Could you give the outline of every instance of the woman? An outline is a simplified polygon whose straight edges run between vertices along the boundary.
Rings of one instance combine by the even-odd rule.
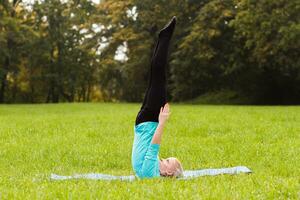
[[[150,178],[164,176],[168,176],[177,177],[182,175],[183,170],[181,164],[176,158],[172,157],[165,159],[159,159],[158,156],[164,126],[170,114],[170,110],[169,105],[166,101],[166,81],[165,68],[167,63],[167,59],[169,44],[171,38],[176,24],[176,17],[173,17],[171,21],[159,32],[158,39],[151,61],[151,66],[150,79],[146,94],[141,108],[137,116],[134,129],[134,140],[132,152],[132,163],[134,171],[139,178]]]

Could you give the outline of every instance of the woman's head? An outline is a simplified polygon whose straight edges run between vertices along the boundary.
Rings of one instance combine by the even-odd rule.
[[[161,176],[168,176],[175,177],[179,177],[183,175],[183,170],[182,166],[180,162],[177,158],[171,157],[165,159],[161,159],[159,163],[160,171]]]

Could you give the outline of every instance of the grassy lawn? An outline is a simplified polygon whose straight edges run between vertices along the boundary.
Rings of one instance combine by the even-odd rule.
[[[0,199],[148,199],[289,199],[300,199],[300,106],[221,106],[171,105],[172,114],[164,134],[160,153],[160,157],[175,156],[180,159],[185,169],[215,168],[242,165],[249,167],[255,173],[248,175],[224,175],[212,177],[202,177],[189,181],[167,179],[139,180],[134,182],[81,180],[53,181],[49,180],[50,174],[71,175],[75,173],[104,173],[116,175],[128,175],[133,173],[131,165],[131,150],[133,139],[133,128],[135,117],[140,105],[136,104],[93,104],[24,105],[0,105]]]

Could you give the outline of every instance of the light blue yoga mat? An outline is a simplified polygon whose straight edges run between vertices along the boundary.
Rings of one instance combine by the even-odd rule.
[[[248,173],[252,173],[252,171],[248,168],[244,166],[235,166],[237,167],[226,168],[212,169],[192,170],[188,170],[183,172],[183,177],[178,178],[176,179],[183,180],[192,179],[197,177],[204,176],[212,176],[224,174],[231,174]],[[132,181],[136,179],[137,179],[134,175],[124,176],[117,176],[105,174],[97,173],[89,173],[87,174],[77,174],[70,176],[63,176],[55,174],[51,174],[51,175],[50,179],[54,180],[58,180],[79,179],[83,179],[100,180],[111,181],[111,180]]]

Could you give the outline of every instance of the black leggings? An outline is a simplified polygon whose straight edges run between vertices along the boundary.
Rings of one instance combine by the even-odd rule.
[[[160,112],[160,108],[164,106],[166,102],[166,72],[165,68],[166,68],[168,52],[171,36],[167,36],[159,36],[153,55],[151,59],[151,65],[150,80],[148,86],[141,109],[137,115],[135,125],[137,125],[140,123],[148,121],[158,122],[158,117]]]

